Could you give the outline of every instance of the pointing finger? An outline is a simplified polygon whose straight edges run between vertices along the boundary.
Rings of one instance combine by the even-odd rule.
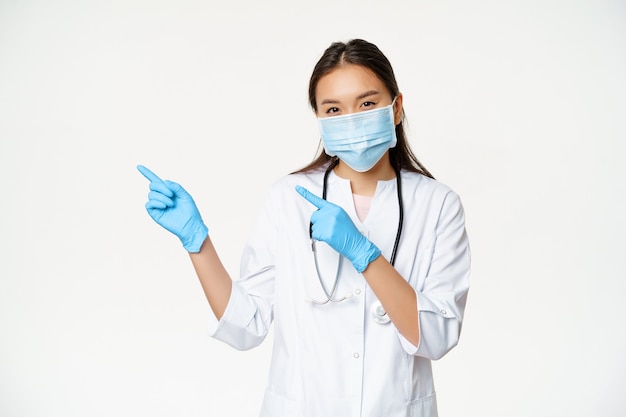
[[[153,182],[163,182],[159,177],[146,167],[142,165],[137,165],[137,168],[142,175],[150,181]]]
[[[323,207],[327,202],[323,199],[317,196],[306,189],[304,187],[297,185],[296,187],[296,191],[304,198],[312,204],[319,209]]]

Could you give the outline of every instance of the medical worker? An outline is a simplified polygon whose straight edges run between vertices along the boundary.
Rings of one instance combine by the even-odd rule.
[[[272,361],[260,416],[269,417],[437,417],[437,404],[430,361],[441,358],[458,343],[469,285],[470,255],[462,205],[456,193],[433,178],[412,153],[403,129],[403,101],[390,62],[375,45],[359,39],[330,45],[315,66],[309,84],[309,100],[320,127],[323,150],[311,164],[277,181],[271,188],[243,252],[239,279],[232,280],[220,261],[207,228],[191,196],[177,183],[161,179],[145,167],[137,167],[150,182],[146,211],[159,224],[177,236],[187,250],[211,308],[211,335],[239,349],[250,349],[262,343],[273,323],[274,329]]]

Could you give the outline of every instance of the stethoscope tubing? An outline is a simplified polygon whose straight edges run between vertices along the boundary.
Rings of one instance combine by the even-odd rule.
[[[339,276],[341,271],[342,258],[340,254],[339,258],[338,265],[333,286],[329,292],[321,277],[317,256],[315,241],[312,237],[312,223],[309,224],[309,233],[311,240],[316,272],[318,279],[326,297],[326,301],[320,301],[312,299],[306,300],[317,305],[324,305],[330,302],[340,302],[352,297],[352,293],[340,298],[334,298],[335,293],[338,285]],[[402,189],[400,170],[394,167],[396,174],[397,192],[399,212],[399,217],[398,226],[390,261],[391,265],[394,266],[397,252],[402,232],[403,222],[403,214],[404,210],[403,206]],[[335,158],[329,165],[325,172],[323,179],[322,198],[326,201],[327,193],[327,187],[328,177],[330,173],[338,163],[339,159]],[[377,311],[383,306],[375,306]]]

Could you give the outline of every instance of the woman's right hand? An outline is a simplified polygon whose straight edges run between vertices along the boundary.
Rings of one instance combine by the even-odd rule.
[[[162,180],[145,166],[137,165],[139,172],[150,181],[148,200],[145,206],[149,214],[158,224],[178,237],[187,251],[193,253],[198,253],[208,235],[208,230],[203,221],[192,197],[183,187],[172,181]]]

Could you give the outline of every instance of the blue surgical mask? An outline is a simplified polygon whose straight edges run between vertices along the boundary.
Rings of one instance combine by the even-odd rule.
[[[389,148],[393,148],[397,142],[395,128],[393,107],[395,98],[391,105],[381,108],[344,115],[318,118],[322,140],[326,153],[331,156],[336,156],[354,170],[360,172],[368,171],[378,162]]]

